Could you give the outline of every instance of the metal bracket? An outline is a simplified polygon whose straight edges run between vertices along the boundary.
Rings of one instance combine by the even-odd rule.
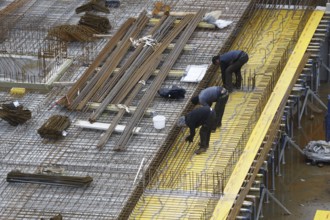
[[[327,107],[322,101],[311,89],[307,87],[306,89],[304,102],[303,102],[299,116],[299,123],[301,120],[302,116],[304,112],[304,110],[306,107],[306,106],[309,96],[311,96],[317,100],[322,107],[324,107],[325,110],[327,110]]]
[[[287,213],[285,214],[291,215],[292,213],[277,199],[275,197],[272,193],[270,193],[268,189],[262,184],[260,188],[261,188],[261,194],[260,201],[257,213],[256,220],[259,220],[259,215],[260,217],[263,202],[265,194],[267,193],[268,196],[277,204]]]

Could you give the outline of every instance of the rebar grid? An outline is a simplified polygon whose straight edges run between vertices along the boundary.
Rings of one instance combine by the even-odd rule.
[[[281,71],[284,66],[285,61],[288,57],[284,51],[284,56],[280,56],[277,60],[277,65],[279,66],[274,65],[273,69],[276,70],[272,77],[265,77],[265,79],[260,82],[260,86],[266,86],[261,90],[256,92],[255,97],[247,104],[254,108],[249,109],[250,114],[249,115],[253,112],[253,117],[246,119],[251,123],[248,123],[247,128],[243,134],[242,137],[238,137],[237,140],[233,140],[232,136],[228,136],[232,139],[228,142],[237,141],[237,144],[232,145],[237,146],[233,152],[228,152],[229,160],[226,167],[222,167],[224,169],[223,173],[226,177],[224,178],[226,179],[230,176],[233,169],[238,158],[244,148],[246,142],[257,119],[263,108],[274,85]],[[177,189],[177,179],[179,183],[184,183],[185,179],[185,174],[180,173],[180,165],[179,161],[174,161],[178,163],[178,164],[172,166],[172,161],[168,161],[168,168],[165,161],[163,168],[161,165],[160,169],[163,174],[155,175],[155,183],[150,184],[151,189],[159,189],[161,192],[163,188],[167,188],[169,190]],[[160,214],[161,210],[167,208],[167,204],[168,205],[172,204],[170,202],[165,204],[165,200],[163,204],[159,204],[159,206],[150,204],[150,210],[143,213],[143,216],[149,216],[145,213],[157,213],[152,216],[167,216],[164,214],[162,215]],[[183,184],[182,189],[188,190],[192,190],[194,185],[190,186]],[[288,48],[285,50],[291,50],[294,44],[289,43],[283,48]],[[198,178],[196,176],[191,182],[193,183],[198,182]],[[137,215],[130,216],[133,218],[138,216],[142,214],[137,211]],[[297,39],[291,36],[292,42],[295,42]],[[185,158],[179,155],[181,162]],[[299,16],[303,23],[305,22],[305,19],[301,19],[303,17]],[[159,181],[158,177],[164,178],[163,180]],[[177,194],[178,192],[174,190],[173,194]],[[171,170],[168,172],[166,172],[166,168]],[[181,166],[185,166],[185,163],[183,162]],[[210,216],[210,213],[206,213],[206,215]],[[264,57],[265,61],[268,57]],[[157,197],[155,194],[155,201]],[[258,111],[252,111],[255,109]],[[240,127],[235,129],[240,129],[241,125]],[[174,152],[174,158],[176,155]],[[172,156],[169,156],[168,160]],[[141,203],[145,203],[142,200]],[[233,110],[228,110],[231,112]],[[168,176],[165,174],[168,173]],[[190,174],[193,176],[193,173]],[[228,144],[226,147],[228,148]],[[149,207],[147,206],[143,208]],[[137,210],[139,209],[137,206]],[[156,211],[159,209],[160,211]]]
[[[0,206],[0,214],[10,219],[50,217],[60,212],[63,216],[73,219],[111,219],[116,218],[136,187],[133,183],[136,176],[138,176],[136,184],[142,179],[142,173],[137,173],[141,162],[145,158],[143,169],[147,168],[154,158],[155,154],[160,150],[169,132],[173,127],[177,118],[185,108],[195,90],[198,85],[180,82],[178,78],[168,78],[161,87],[171,86],[175,84],[186,89],[187,94],[184,100],[169,100],[156,96],[150,107],[158,113],[166,116],[166,125],[165,129],[158,131],[153,126],[151,118],[143,117],[138,124],[142,129],[140,134],[132,136],[126,151],[120,153],[111,151],[121,134],[115,134],[109,141],[103,151],[96,150],[96,143],[103,131],[98,131],[78,128],[73,125],[68,129],[68,136],[59,141],[45,140],[38,136],[36,130],[54,113],[61,113],[69,116],[73,123],[77,120],[86,120],[91,112],[69,112],[54,104],[64,93],[67,88],[56,87],[48,94],[28,94],[22,98],[22,103],[32,110],[33,118],[24,125],[14,128],[1,121],[1,130],[4,134],[1,138],[6,144],[6,148],[1,155],[1,177],[13,169],[20,169],[25,172],[36,172],[38,167],[56,166],[64,168],[65,174],[76,175],[91,175],[94,180],[91,186],[85,189],[74,189],[66,187],[46,186],[39,184],[7,184],[3,177],[0,183],[1,189],[0,194],[2,202]],[[187,64],[202,64],[209,63],[212,55],[216,54],[220,49],[247,5],[247,1],[236,1],[228,3],[215,1],[206,8],[211,11],[216,7],[224,9],[229,6],[230,13],[221,18],[234,20],[233,26],[220,31],[214,30],[196,30],[189,42],[196,47],[196,51],[184,53],[176,62],[174,69],[184,70]],[[24,32],[28,32],[23,26],[27,23],[29,16],[39,27],[43,25],[47,27],[65,22],[76,22],[80,17],[69,11],[80,5],[82,1],[75,1],[65,6],[61,3],[65,1],[35,1],[33,5],[29,5],[24,13],[24,18],[20,21],[18,31],[21,27]],[[76,80],[83,71],[84,67],[78,64],[87,64],[96,57],[98,50],[105,44],[105,40],[101,40],[96,43],[73,43],[68,45],[68,55],[74,59],[74,65],[69,72],[64,75],[61,80]],[[152,9],[154,1],[125,1],[118,10],[113,8],[108,16],[114,28],[113,33],[126,18],[131,16],[136,17],[143,8]],[[182,11],[195,11],[200,7],[204,8],[199,1],[170,1],[173,10]],[[113,115],[105,110],[99,121],[110,123]],[[127,115],[120,124],[125,124],[131,119]],[[135,100],[135,105],[143,94],[142,92]],[[44,13],[39,11],[36,6],[45,9]],[[37,16],[45,20],[38,22]],[[6,93],[1,93],[1,97],[7,97]],[[144,89],[148,89],[149,81]],[[87,51],[86,45],[90,46]]]

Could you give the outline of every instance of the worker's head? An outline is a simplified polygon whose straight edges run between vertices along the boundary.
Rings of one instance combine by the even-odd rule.
[[[177,126],[181,127],[186,126],[185,116],[183,116],[179,117],[179,119],[177,121]]]
[[[226,95],[228,92],[226,88],[222,87],[221,88],[221,95]]]
[[[192,104],[197,105],[199,102],[199,97],[198,96],[194,96],[194,98],[193,96],[191,100]]]
[[[213,56],[212,59],[212,61],[213,65],[217,65],[220,64],[220,57],[218,54],[217,56]]]

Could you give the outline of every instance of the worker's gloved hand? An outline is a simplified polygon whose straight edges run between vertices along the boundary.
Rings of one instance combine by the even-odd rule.
[[[185,140],[187,142],[192,143],[193,141],[193,137],[191,137],[190,135],[186,137]]]

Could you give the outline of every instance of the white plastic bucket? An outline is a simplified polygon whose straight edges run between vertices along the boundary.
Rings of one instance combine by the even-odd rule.
[[[165,126],[165,118],[166,120],[165,116],[162,115],[158,115],[154,117],[153,118],[154,127],[157,129],[163,129]]]

